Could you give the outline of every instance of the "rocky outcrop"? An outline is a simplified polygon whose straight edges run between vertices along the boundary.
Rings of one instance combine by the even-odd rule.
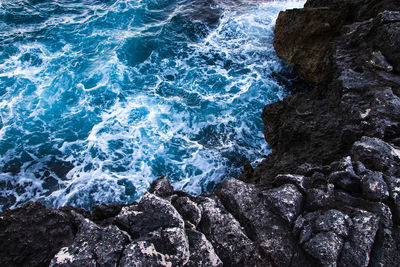
[[[264,134],[273,151],[255,170],[248,163],[241,178],[250,184],[234,178],[223,181],[213,193],[194,197],[182,191],[176,191],[165,177],[158,178],[139,202],[126,205],[102,205],[93,207],[92,212],[65,206],[58,210],[33,202],[12,210],[7,210],[0,214],[0,266],[295,266],[397,266],[400,261],[400,90],[399,60],[400,14],[397,0],[308,0],[305,9],[282,12],[277,22],[275,46],[279,55],[289,61],[312,86],[310,91],[290,96],[279,102],[265,107],[262,116],[265,125]]]

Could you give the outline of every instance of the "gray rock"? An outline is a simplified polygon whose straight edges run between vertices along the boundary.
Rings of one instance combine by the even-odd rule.
[[[124,207],[116,218],[116,224],[126,227],[132,236],[144,236],[146,233],[151,232],[160,228],[184,228],[184,222],[182,218],[170,202],[150,193],[146,193],[141,199],[137,207]]]
[[[109,226],[105,228],[100,227],[89,220],[76,213],[72,212],[79,224],[78,232],[73,242],[70,246],[61,248],[61,249],[54,257],[51,262],[50,266],[117,266],[118,263],[125,246],[129,241],[130,239],[128,235],[120,230],[115,226]]]
[[[215,252],[212,245],[206,238],[203,233],[193,230],[186,230],[189,242],[190,252],[190,257],[188,261],[185,266],[192,267],[219,267],[223,265],[221,260]]]
[[[316,258],[323,266],[337,266],[337,259],[343,245],[343,239],[336,234],[332,232],[321,232],[312,237],[309,241],[305,242],[303,246],[305,250],[312,256]]]
[[[154,181],[153,182],[150,187],[149,192],[163,198],[167,197],[173,194],[174,190],[167,177],[160,177]]]
[[[139,242],[134,242],[128,245],[125,250],[122,257],[120,262],[120,266],[125,267],[131,266],[140,267],[154,266],[155,267],[173,267],[172,263],[167,259],[167,256],[157,252],[153,244],[146,241],[137,241]]]
[[[334,185],[332,184],[328,184],[323,188],[312,188],[306,191],[306,198],[305,205],[307,209],[314,210],[324,207],[331,207],[333,204],[335,199],[334,192]]]
[[[386,200],[389,196],[388,186],[387,185],[383,178],[383,176],[381,172],[373,172],[369,171],[361,177],[362,181],[362,193],[364,197],[370,200],[375,201],[382,201]]]
[[[178,197],[172,202],[174,206],[180,214],[184,219],[189,221],[190,222],[195,226],[197,226],[201,219],[201,211],[197,205],[197,204],[190,200],[190,198],[186,197]]]
[[[269,190],[263,193],[264,198],[268,201],[269,205],[276,211],[277,211],[279,215],[290,223],[294,221],[300,213],[302,206],[303,198],[302,194],[298,191],[297,187],[291,184],[287,184],[280,187]]]
[[[274,181],[274,185],[277,186],[290,183],[296,185],[299,191],[303,193],[306,191],[309,186],[310,182],[308,177],[300,175],[286,174],[279,174],[281,175],[277,175]]]
[[[246,234],[244,229],[240,224],[230,213],[226,211],[219,199],[215,197],[199,197],[198,201],[202,211],[202,218],[198,227],[212,244],[220,259],[228,266],[255,266],[262,265],[262,258],[256,246]]]
[[[379,220],[377,216],[371,213],[365,211],[359,210],[353,215],[352,220],[352,224],[349,237],[345,242],[340,258],[339,263],[340,266],[361,266],[365,267],[369,265],[370,255],[371,250],[375,240],[375,236],[377,231],[379,227]]]
[[[361,140],[357,142],[353,145],[352,152],[352,158],[363,163],[370,170],[383,172],[384,174],[391,175],[400,175],[400,152],[399,148],[393,146],[380,139],[363,136]]]
[[[244,227],[247,235],[258,244],[264,254],[268,256],[265,260],[264,265],[272,264],[269,257],[276,266],[289,266],[291,261],[299,262],[299,264],[307,265],[310,263],[303,256],[291,233],[290,228],[287,222],[279,216],[270,211],[270,204],[266,203],[264,195],[269,193],[267,190],[262,191],[253,185],[246,184],[236,179],[227,179],[219,186],[215,192],[222,202],[224,206]]]
[[[341,161],[332,163],[331,168],[335,171],[330,174],[328,179],[332,183],[337,187],[353,193],[361,192],[361,180],[356,174],[353,168],[352,162],[349,156],[342,159]]]

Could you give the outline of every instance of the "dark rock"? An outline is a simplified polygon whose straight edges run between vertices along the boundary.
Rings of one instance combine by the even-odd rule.
[[[167,177],[160,177],[154,181],[151,185],[149,192],[163,198],[167,197],[173,194],[174,190]]]
[[[116,218],[116,224],[128,231],[133,237],[143,236],[150,232],[151,232],[160,228],[184,228],[184,221],[171,203],[150,193],[146,193],[141,199],[137,206],[123,208]]]
[[[61,247],[67,246],[72,243],[74,235],[74,230],[68,217],[64,213],[52,208],[48,208],[37,202],[30,202],[14,210],[7,210],[0,214],[0,266],[48,266],[53,256],[59,251]]]
[[[303,193],[309,188],[310,184],[309,178],[301,175],[285,174],[281,174],[277,176],[276,177],[274,181],[274,186],[280,186],[286,184],[290,184],[288,183],[295,185],[299,191]]]
[[[306,191],[306,198],[305,205],[307,209],[314,210],[319,209],[325,207],[332,207],[333,204],[335,199],[334,192],[334,186],[333,184],[329,184],[321,188],[312,188]]]
[[[222,262],[219,258],[217,254],[216,254],[212,245],[201,232],[196,231],[192,230],[187,230],[186,232],[188,237],[190,249],[190,258],[188,262],[185,266],[192,267],[198,266],[199,267],[218,267],[222,266]]]
[[[379,220],[375,215],[365,211],[360,210],[353,214],[352,221],[352,225],[350,229],[350,234],[348,240],[345,241],[344,246],[342,252],[340,256],[339,265],[342,266],[368,266],[370,258],[370,253],[375,240],[375,236],[379,226]]]
[[[337,259],[343,245],[343,239],[339,237],[339,236],[332,232],[322,232],[317,234],[308,241],[304,243],[303,247],[309,254],[318,259],[321,264],[325,266],[336,266]]]
[[[303,197],[301,193],[297,189],[297,187],[291,184],[287,184],[280,187],[269,190],[263,193],[264,198],[268,201],[269,205],[284,219],[290,223],[294,221],[300,213],[302,208]]]
[[[124,251],[121,259],[120,266],[128,267],[129,266],[148,267],[146,266],[163,267],[169,266],[172,267],[172,263],[166,259],[166,255],[164,255],[156,251],[153,244],[149,242],[145,241],[137,241],[139,242],[134,242],[128,245]]]
[[[369,171],[369,172],[363,175],[362,178],[362,193],[364,197],[370,200],[375,201],[382,201],[386,200],[389,196],[388,186],[387,185],[383,178],[383,176],[381,172],[373,172]]]
[[[172,202],[174,206],[183,218],[187,220],[195,226],[197,226],[201,219],[201,211],[197,205],[197,204],[190,200],[190,198],[186,197],[178,197],[177,199]]]
[[[278,266],[289,266],[291,261],[295,261],[303,265],[310,265],[309,260],[303,255],[290,232],[290,228],[287,222],[279,216],[275,214],[270,210],[270,206],[264,197],[267,191],[262,191],[253,185],[246,184],[235,179],[227,179],[219,186],[215,192],[221,200],[224,206],[244,227],[245,232],[250,239],[257,243],[262,251],[267,257],[265,264],[274,264]]]
[[[225,209],[219,199],[215,197],[205,198],[207,197],[199,197],[198,201],[202,211],[202,218],[198,227],[211,242],[219,258],[228,266],[255,266],[264,265],[262,258],[257,248],[250,238],[246,234],[239,222],[229,213]]]
[[[330,174],[328,180],[332,183],[338,188],[343,189],[349,192],[357,193],[361,192],[361,178],[356,175],[352,165],[351,159],[350,157],[346,157],[339,162],[335,162],[331,164],[331,169],[337,170]]]
[[[121,231],[115,226],[109,226],[103,229],[81,215],[73,212],[76,222],[79,223],[78,230],[73,242],[70,246],[61,248],[61,249],[54,257],[51,262],[50,266],[94,266],[98,265],[103,266],[117,266],[123,250],[129,241],[129,236]]]

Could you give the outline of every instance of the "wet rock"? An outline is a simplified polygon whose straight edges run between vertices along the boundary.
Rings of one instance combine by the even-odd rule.
[[[276,210],[279,215],[290,223],[294,221],[300,213],[302,207],[303,197],[301,193],[297,189],[297,187],[291,184],[287,184],[280,187],[269,190],[267,192],[263,192],[263,195],[273,209]]]
[[[174,190],[167,177],[160,177],[154,181],[151,185],[149,192],[163,198],[167,197],[173,194]]]
[[[206,238],[203,233],[193,230],[187,230],[186,232],[188,237],[190,250],[190,257],[188,263],[184,266],[193,267],[197,266],[202,267],[218,267],[222,266],[222,262],[219,258],[217,254],[216,254],[212,245]]]
[[[373,52],[372,52],[370,61],[369,62],[372,66],[378,69],[385,70],[383,71],[391,72],[393,69],[393,67],[382,54],[380,51],[375,51]]]
[[[73,241],[74,233],[73,227],[67,215],[53,208],[48,208],[37,202],[30,202],[14,210],[7,210],[1,213],[0,218],[0,266],[48,266],[53,256],[59,251],[61,247],[69,245]]]

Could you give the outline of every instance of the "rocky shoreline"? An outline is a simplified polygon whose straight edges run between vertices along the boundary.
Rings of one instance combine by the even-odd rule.
[[[274,44],[278,55],[294,66],[303,79],[312,85],[312,90],[287,97],[282,101],[266,106],[263,111],[265,138],[274,150],[256,169],[246,166],[240,180],[231,178],[221,183],[213,193],[194,197],[184,192],[174,190],[166,178],[158,178],[139,202],[126,205],[103,205],[94,207],[92,212],[71,207],[51,208],[33,201],[13,210],[6,210],[0,214],[0,266],[295,266],[397,266],[400,261],[400,75],[400,3],[396,0],[308,0],[304,9],[289,10],[281,13],[276,23]]]

